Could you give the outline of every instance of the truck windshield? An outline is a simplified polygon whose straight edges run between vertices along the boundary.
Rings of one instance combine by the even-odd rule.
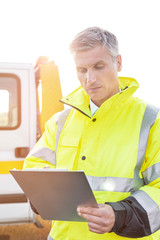
[[[4,73],[2,75],[0,72],[0,129],[3,130],[8,130],[18,128],[18,127],[20,124],[20,80],[17,75]]]

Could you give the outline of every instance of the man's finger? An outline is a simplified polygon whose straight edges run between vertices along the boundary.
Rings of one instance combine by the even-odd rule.
[[[96,216],[100,216],[99,208],[95,208],[85,207],[78,207],[77,209],[78,215],[79,213],[83,214],[87,214]]]
[[[78,211],[79,216],[83,217],[84,218],[89,222],[97,223],[100,222],[100,218],[96,216],[90,214],[79,212]]]

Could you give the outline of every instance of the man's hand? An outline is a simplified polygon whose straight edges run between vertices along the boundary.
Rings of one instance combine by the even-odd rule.
[[[83,207],[78,207],[77,210],[78,214],[84,218],[88,221],[89,230],[92,232],[96,233],[103,234],[107,232],[110,232],[114,225],[115,221],[115,215],[113,210],[111,206],[109,205],[103,204],[99,204],[99,208]]]

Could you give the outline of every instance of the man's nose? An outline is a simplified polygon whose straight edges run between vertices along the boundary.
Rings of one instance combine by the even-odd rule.
[[[96,77],[93,70],[88,70],[86,75],[86,79],[87,83],[91,83],[96,81]]]

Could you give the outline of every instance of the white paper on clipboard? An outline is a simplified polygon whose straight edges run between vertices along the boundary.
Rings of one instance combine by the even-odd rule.
[[[39,170],[32,170],[27,169],[27,171],[15,170],[10,170],[10,172],[24,192],[43,219],[50,220],[76,221],[82,222],[86,220],[78,215],[77,210],[77,206],[85,206],[98,207],[97,203],[94,196],[87,179],[83,171],[69,171],[57,170],[59,171],[41,169]]]

